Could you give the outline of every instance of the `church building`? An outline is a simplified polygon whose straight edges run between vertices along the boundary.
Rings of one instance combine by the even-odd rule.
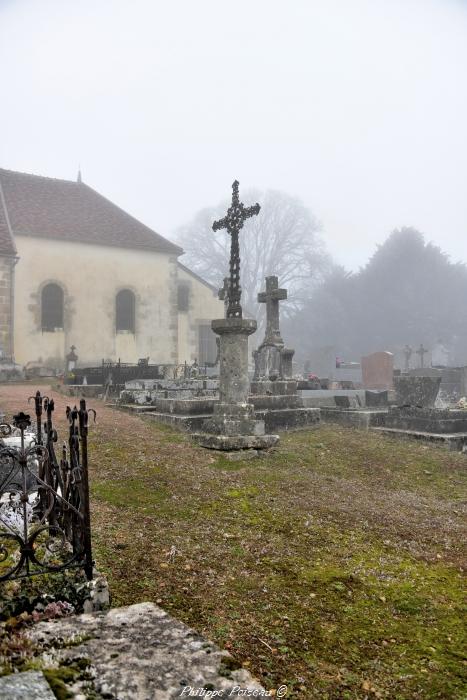
[[[62,369],[71,346],[76,346],[80,366],[99,365],[103,360],[135,363],[142,358],[149,358],[150,363],[214,362],[216,355],[216,342],[210,326],[212,319],[223,317],[223,304],[218,298],[216,289],[179,262],[182,249],[144,225],[81,181],[61,180],[0,169],[0,354],[22,365],[36,362],[48,367]]]

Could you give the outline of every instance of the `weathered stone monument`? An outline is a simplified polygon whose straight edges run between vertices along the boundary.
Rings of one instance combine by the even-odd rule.
[[[405,406],[409,406],[421,408],[433,408],[439,392],[442,377],[440,372],[434,369],[433,374],[428,374],[429,370],[424,370],[428,373],[424,375],[402,375],[394,378],[396,398],[396,402],[399,407]]]
[[[280,332],[279,311],[279,301],[287,299],[287,290],[279,288],[277,276],[268,276],[266,280],[266,291],[258,293],[258,302],[266,304],[266,328],[264,340],[253,354],[255,362],[255,373],[251,388],[250,402],[254,405],[256,416],[263,418],[267,430],[298,428],[319,422],[320,413],[318,408],[305,408],[297,390],[298,383],[292,379],[292,358],[295,350],[285,348]]]
[[[285,348],[280,332],[279,313],[279,301],[287,299],[287,289],[279,289],[277,276],[268,276],[266,280],[266,291],[258,293],[258,302],[266,304],[266,327],[265,338],[259,347],[253,354],[255,362],[255,380],[262,379],[269,379],[273,380],[286,377],[292,377],[292,361],[294,350]]]
[[[213,230],[226,229],[231,237],[230,270],[230,279],[225,292],[228,297],[228,304],[225,318],[212,321],[212,329],[220,338],[219,402],[215,404],[212,418],[205,421],[202,433],[197,433],[192,437],[203,447],[221,450],[264,449],[275,445],[279,439],[277,435],[266,435],[264,421],[255,419],[254,406],[248,402],[249,388],[248,365],[248,337],[257,330],[256,320],[242,318],[240,275],[239,233],[246,219],[259,214],[260,208],[259,204],[246,208],[239,199],[239,182],[235,181],[232,187],[232,203],[225,217],[213,223]]]
[[[420,369],[418,374],[402,375],[395,378],[395,386],[397,406],[389,407],[388,413],[383,417],[380,426],[373,428],[386,434],[401,437],[412,438],[442,444],[454,450],[463,450],[467,442],[467,412],[462,410],[438,409],[435,405],[441,382],[441,371],[428,369]],[[420,374],[423,370],[426,374]]]

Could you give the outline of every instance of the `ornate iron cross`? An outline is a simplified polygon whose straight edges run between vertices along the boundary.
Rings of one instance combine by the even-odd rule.
[[[240,302],[241,297],[240,272],[239,232],[242,228],[246,219],[258,214],[260,210],[260,206],[257,202],[255,205],[246,208],[243,203],[239,201],[239,181],[234,181],[232,188],[232,203],[227,212],[225,217],[213,223],[213,230],[216,231],[225,228],[231,236],[230,269],[230,281],[228,293],[228,305],[226,318],[242,318],[242,308]]]

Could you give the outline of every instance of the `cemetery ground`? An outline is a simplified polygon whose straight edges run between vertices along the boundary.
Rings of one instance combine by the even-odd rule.
[[[463,596],[466,455],[332,425],[283,435],[279,446],[264,458],[233,461],[193,445],[188,436],[136,416],[114,411],[95,399],[87,402],[97,410],[97,423],[90,426],[90,467],[94,552],[99,567],[108,577],[114,606],[151,600],[226,649],[269,690],[288,685],[288,698],[353,699],[367,698],[418,699],[440,698],[450,700],[464,697],[466,679]],[[33,385],[0,386],[0,405],[8,417],[25,406],[25,398],[35,392]],[[55,393],[57,424],[68,400]]]

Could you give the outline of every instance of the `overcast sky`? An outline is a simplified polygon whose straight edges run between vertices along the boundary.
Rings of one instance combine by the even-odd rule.
[[[170,0],[0,0],[1,129],[0,167],[74,180],[80,163],[84,181],[168,238],[202,207],[215,205],[229,194],[232,180],[239,179],[242,187],[277,188],[302,199],[322,223],[324,240],[336,260],[356,270],[395,227],[411,224],[457,259],[467,261],[467,0]]]

